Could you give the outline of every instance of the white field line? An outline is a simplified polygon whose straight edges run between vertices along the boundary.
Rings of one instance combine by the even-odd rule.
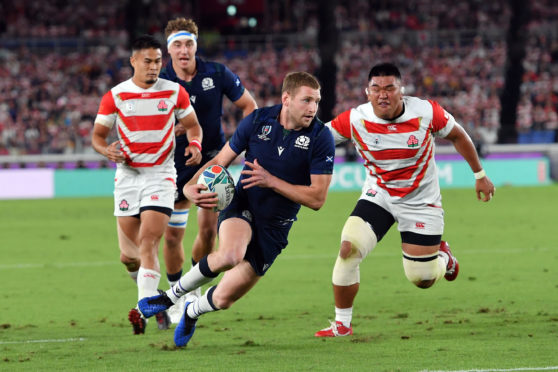
[[[76,342],[81,342],[87,340],[84,338],[78,338],[56,339],[31,340],[15,341],[0,341],[0,344],[19,344],[38,343],[55,343]]]
[[[121,265],[117,259],[113,261],[87,262],[45,263],[31,263],[9,264],[0,265],[0,270],[17,269],[30,269],[51,267],[58,268],[81,267],[94,267],[114,265]],[[336,260],[337,252],[329,254],[304,255],[290,254],[288,250],[279,257],[280,260],[314,260],[319,259]],[[457,254],[457,256],[463,256],[484,254],[488,253],[517,254],[524,254],[530,252],[524,249],[496,250],[472,250],[462,249]],[[396,249],[397,250],[378,252],[372,252],[370,257],[392,257],[401,255],[401,251]],[[543,252],[550,251],[551,247],[543,247],[536,250],[536,252]],[[436,371],[428,371],[431,372],[438,372]]]
[[[545,367],[522,367],[506,369],[480,369],[458,370],[422,370],[419,372],[503,372],[526,371],[549,371],[558,370],[558,366],[549,366]]]

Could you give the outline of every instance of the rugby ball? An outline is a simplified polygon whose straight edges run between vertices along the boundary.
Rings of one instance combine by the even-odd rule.
[[[197,183],[207,186],[207,190],[202,190],[201,193],[206,193],[213,192],[217,193],[218,201],[218,205],[213,210],[220,211],[226,208],[233,199],[235,187],[234,180],[226,168],[219,165],[212,165],[205,168],[199,177]]]

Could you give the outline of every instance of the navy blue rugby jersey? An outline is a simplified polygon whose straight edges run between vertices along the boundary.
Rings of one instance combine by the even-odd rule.
[[[231,149],[238,154],[245,150],[245,159],[253,163],[256,158],[260,165],[273,175],[278,177],[292,184],[303,185],[311,185],[310,174],[333,174],[335,146],[332,134],[319,119],[315,118],[309,127],[297,131],[293,130],[285,130],[278,120],[282,105],[277,105],[256,110],[241,121],[229,142]],[[247,198],[250,209],[256,218],[277,221],[281,223],[296,220],[296,216],[300,208],[300,204],[294,202],[268,188],[253,187],[248,189],[243,189],[240,180],[246,177],[241,176],[236,185],[235,197]],[[251,169],[245,165],[244,169]]]
[[[206,61],[196,56],[196,66],[197,72],[192,81],[186,82],[178,77],[172,66],[172,60],[163,68],[160,74],[161,78],[177,82],[185,88],[189,94],[191,103],[194,108],[203,132],[202,148],[204,154],[217,151],[221,149],[225,142],[224,134],[221,123],[221,118],[223,114],[222,101],[224,95],[233,102],[239,99],[243,94],[245,89],[238,76],[224,65],[216,62]],[[184,149],[188,143],[186,135],[177,137],[177,147],[176,156],[183,158]]]

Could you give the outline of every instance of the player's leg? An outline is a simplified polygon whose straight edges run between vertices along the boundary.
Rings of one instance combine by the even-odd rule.
[[[168,208],[156,207],[145,207],[140,214],[141,224],[138,238],[139,242],[141,265],[138,277],[138,286],[140,286],[140,298],[156,295],[160,277],[160,270],[158,258],[158,250],[160,241],[163,235],[171,214],[172,210]]]
[[[233,268],[225,272],[224,276],[217,285],[210,288],[206,291],[204,295],[198,298],[193,298],[191,302],[187,302],[185,312],[179,324],[175,330],[174,339],[176,345],[180,347],[185,346],[191,338],[195,330],[197,320],[202,315],[211,312],[227,309],[235,302],[247,293],[259,280],[261,276],[257,275],[248,261],[243,261]]]
[[[119,217],[116,219],[117,225],[117,231],[120,253],[120,260],[124,266],[125,266],[130,277],[137,283],[138,272],[140,265],[140,261],[139,248],[137,238],[139,230],[140,222],[139,218],[135,217]],[[124,224],[127,232],[125,233],[120,223]]]
[[[154,296],[151,298],[141,300],[138,305],[144,316],[149,317],[160,311],[167,309],[179,300],[178,299],[190,291],[203,285],[213,280],[221,272],[228,270],[241,262],[246,252],[246,248],[252,236],[252,229],[250,225],[246,220],[239,218],[227,218],[221,224],[219,230],[220,245],[218,250],[203,258],[187,272],[183,275],[177,283],[163,295]]]
[[[351,325],[354,301],[358,292],[360,284],[360,274],[359,267],[360,263],[374,248],[393,224],[394,220],[392,215],[380,206],[367,200],[360,199],[345,224],[342,231],[340,251],[333,270],[332,279],[335,304],[335,321],[331,322],[331,326],[315,333],[315,337],[329,337],[344,336],[352,334],[352,329]]]
[[[445,274],[446,261],[438,254],[441,239],[441,235],[424,235],[411,232],[401,232],[403,256],[403,265],[406,277],[411,282],[420,288],[429,288]]]
[[[191,202],[187,200],[176,201],[168,224],[165,231],[164,237],[163,254],[167,273],[167,277],[172,286],[181,277],[182,269],[185,259],[183,245],[183,240],[185,233],[185,229],[187,225]]]
[[[457,262],[449,250],[449,245],[441,241],[444,225],[443,217],[444,213],[442,207],[431,205],[425,206],[404,206],[398,211],[399,229],[401,234],[403,255],[403,265],[406,277],[419,288],[429,288],[448,272],[453,269],[448,276],[455,278],[458,268]]]
[[[215,246],[217,232],[218,212],[214,212],[213,210],[200,208],[197,214],[198,232],[193,245],[192,252],[192,257],[195,262],[197,262],[202,258],[210,254]]]

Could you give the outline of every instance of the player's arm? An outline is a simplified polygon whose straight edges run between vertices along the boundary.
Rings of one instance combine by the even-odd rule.
[[[202,151],[202,129],[198,121],[196,113],[192,110],[189,114],[184,117],[178,120],[178,124],[184,128],[189,144],[185,150],[185,155],[188,160],[184,163],[188,166],[197,165],[201,162],[202,158],[201,149]]]
[[[256,109],[257,109],[257,104],[256,102],[250,93],[246,88],[243,93],[239,99],[233,102],[236,107],[243,111],[243,117],[246,117]]]
[[[111,128],[108,127],[99,123],[95,123],[92,134],[92,146],[96,152],[108,158],[111,162],[119,163],[123,162],[125,158],[123,154],[119,148],[119,141],[115,141],[109,145],[106,140],[110,132]]]
[[[208,166],[217,164],[227,168],[238,155],[231,148],[228,141],[217,155],[202,166],[183,188],[183,192],[187,199],[191,201],[198,206],[204,208],[212,208],[217,206],[218,200],[216,193],[199,193],[203,190],[207,189],[206,185],[197,184],[197,180],[201,174]]]
[[[451,141],[457,151],[467,162],[475,174],[476,181],[475,188],[477,196],[477,199],[486,202],[490,200],[494,194],[495,188],[491,181],[484,171],[474,145],[468,134],[466,132],[457,122],[445,138]]]
[[[335,144],[337,145],[350,139],[351,139],[351,128],[350,115],[351,111],[349,110],[342,113],[331,121],[326,123],[325,126],[329,129],[333,136]]]
[[[240,172],[247,177],[241,180],[244,188],[250,188],[256,186],[270,188],[285,197],[291,200],[314,210],[319,210],[325,202],[330,183],[332,178],[332,174],[311,174],[311,183],[309,186],[301,185],[295,185],[287,182],[271,174],[260,165],[256,158],[253,163],[248,161],[244,164],[251,168]]]

